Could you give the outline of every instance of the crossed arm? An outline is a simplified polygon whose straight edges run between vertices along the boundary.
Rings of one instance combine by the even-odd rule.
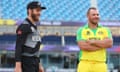
[[[108,48],[112,47],[113,43],[113,40],[110,38],[106,38],[102,40],[89,40],[88,42],[92,45],[99,46],[97,47],[104,48]]]
[[[79,46],[81,50],[90,51],[94,51],[98,50],[102,48],[110,48],[112,46],[113,42],[113,40],[109,38],[105,38],[107,39],[99,40],[92,40],[82,41],[78,41],[78,46]]]

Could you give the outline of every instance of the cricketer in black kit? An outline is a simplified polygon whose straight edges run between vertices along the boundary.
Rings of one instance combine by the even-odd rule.
[[[42,7],[40,3],[36,1],[32,1],[34,2],[30,2],[27,6],[27,13],[28,17],[25,19],[21,25],[19,25],[16,31],[17,37],[16,41],[15,56],[15,72],[44,72],[44,70],[40,63],[39,54],[40,54],[39,51],[40,46],[41,42],[41,39],[40,34],[37,28],[36,22],[40,21],[39,20],[40,15],[42,10],[45,9],[46,9],[46,7]]]

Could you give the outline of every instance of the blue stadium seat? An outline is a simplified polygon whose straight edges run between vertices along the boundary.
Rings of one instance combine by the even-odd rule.
[[[101,18],[101,20],[120,20],[120,15],[119,11],[120,7],[120,0],[111,0],[113,1],[109,0],[104,0],[106,1],[101,0],[97,0],[98,2],[98,7],[100,12]]]
[[[43,11],[42,13],[43,13],[41,17],[41,20],[52,20],[67,21],[86,21],[85,16],[85,14],[90,5],[90,1],[83,0],[79,1],[81,0],[70,0],[72,1],[68,0],[36,0],[39,1],[43,4],[42,5],[47,7],[47,10]],[[3,0],[2,2],[1,0],[0,6],[2,9],[2,14],[3,12],[2,17],[4,19],[23,19],[25,18],[27,14],[25,13],[27,13],[26,10],[26,6],[30,1],[34,1],[32,0],[26,0],[28,1],[22,0],[17,1],[19,0],[8,1],[10,0]]]
[[[86,21],[86,13],[87,9],[91,6],[90,3],[90,1],[82,0],[70,0],[72,1],[68,0],[36,0],[39,1],[42,3],[42,6],[46,6],[47,8],[47,9],[43,11],[41,16],[41,20],[51,20],[68,21],[84,21],[82,22]],[[3,20],[4,19],[22,19],[22,20],[27,16],[26,11],[26,5],[31,1],[35,1],[33,0],[26,0],[28,1],[22,0],[15,0],[11,1],[7,0],[4,0],[0,2],[0,6]],[[97,0],[98,5],[97,5],[100,12],[101,20],[120,20],[120,0],[104,0],[106,1],[101,0]]]

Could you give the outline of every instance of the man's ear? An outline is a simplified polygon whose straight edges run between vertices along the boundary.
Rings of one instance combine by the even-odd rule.
[[[32,10],[30,9],[27,10],[28,15],[31,15]]]

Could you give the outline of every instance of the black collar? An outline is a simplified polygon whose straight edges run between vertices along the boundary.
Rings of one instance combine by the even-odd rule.
[[[32,23],[27,17],[26,20],[30,25],[31,26],[33,26],[36,30],[37,28],[37,26]]]

